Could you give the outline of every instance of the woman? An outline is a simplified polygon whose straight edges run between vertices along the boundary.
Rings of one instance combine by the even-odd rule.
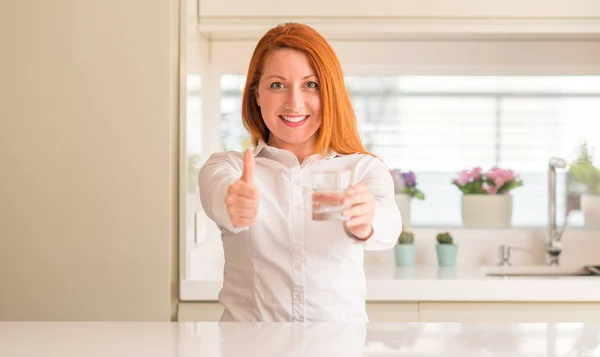
[[[240,153],[231,151],[213,154],[202,167],[199,177],[201,202],[206,213],[221,229],[225,256],[224,283],[218,298],[225,309],[221,321],[301,321],[366,322],[365,297],[364,250],[390,249],[401,231],[402,221],[394,199],[393,180],[382,160],[366,152],[361,143],[352,106],[345,88],[342,70],[336,55],[325,39],[313,29],[305,25],[291,23],[278,26],[268,31],[258,43],[251,59],[242,101],[242,115],[244,125],[252,137],[255,149]],[[353,172],[352,186],[346,191],[344,221],[314,221],[311,215],[310,181],[313,170],[338,170],[349,169]]]

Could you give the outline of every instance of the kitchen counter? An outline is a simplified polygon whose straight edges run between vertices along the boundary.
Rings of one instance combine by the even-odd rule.
[[[31,357],[73,357],[77,356],[100,357],[126,357],[149,356],[172,357],[314,357],[427,356],[461,357],[466,356],[501,356],[505,357],[528,356],[600,356],[600,325],[577,323],[485,324],[443,323],[354,324],[230,323],[122,322],[0,322],[0,356]]]
[[[470,301],[539,302],[600,302],[600,276],[516,277],[487,276],[477,267],[470,266],[450,268],[441,268],[437,266],[418,266],[405,268],[392,266],[365,266],[367,281],[367,301],[394,301],[398,302],[419,301]],[[189,280],[181,281],[181,301],[216,301],[222,285],[221,273],[215,270]]]

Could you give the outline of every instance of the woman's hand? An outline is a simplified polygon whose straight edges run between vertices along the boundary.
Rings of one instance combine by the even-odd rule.
[[[244,163],[243,174],[239,180],[229,186],[225,200],[229,217],[234,227],[244,227],[253,225],[258,214],[259,194],[256,186],[253,181],[254,156],[250,150],[246,150],[244,158]]]
[[[346,229],[356,237],[360,239],[368,239],[373,233],[373,229],[372,224],[374,216],[374,196],[365,184],[358,184],[349,188],[346,193],[346,197],[343,203],[351,207],[343,211],[343,214],[350,219],[344,222]]]

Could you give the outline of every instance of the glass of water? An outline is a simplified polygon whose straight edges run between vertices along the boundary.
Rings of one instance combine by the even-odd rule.
[[[350,170],[343,170],[339,171],[316,171],[312,172],[312,220],[346,220],[350,218],[345,216],[341,213],[350,206],[343,204],[346,191],[350,186],[352,173]]]

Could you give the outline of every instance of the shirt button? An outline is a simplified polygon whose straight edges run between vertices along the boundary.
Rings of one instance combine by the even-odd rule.
[[[293,181],[293,184],[296,186],[300,186],[300,184],[299,179],[298,181],[297,179]]]
[[[296,271],[300,271],[302,267],[301,268],[301,264],[297,263],[294,265],[294,267]]]
[[[296,211],[300,211],[302,207],[301,205],[296,205],[295,208]]]

